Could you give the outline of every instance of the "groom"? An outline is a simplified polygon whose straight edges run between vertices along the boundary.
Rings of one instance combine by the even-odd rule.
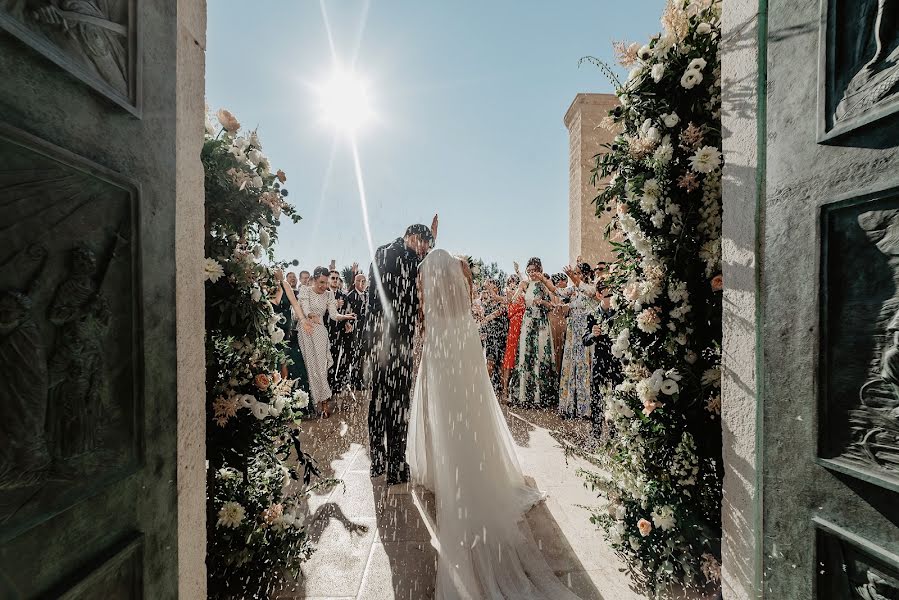
[[[371,476],[377,477],[387,472],[387,485],[408,482],[409,467],[405,459],[408,428],[408,413],[411,402],[413,370],[413,339],[418,311],[417,279],[419,264],[429,251],[435,239],[438,219],[435,214],[431,228],[421,224],[409,225],[403,237],[377,249],[370,271],[368,295],[368,314],[366,325],[372,373],[372,387],[368,419],[370,440]]]

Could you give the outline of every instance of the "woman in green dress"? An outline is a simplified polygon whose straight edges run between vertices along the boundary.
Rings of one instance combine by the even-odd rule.
[[[558,376],[553,349],[551,325],[549,316],[554,306],[553,302],[555,287],[543,272],[542,263],[539,258],[531,258],[528,262],[526,271],[529,278],[522,282],[512,300],[513,304],[522,296],[526,305],[519,342],[518,360],[516,365],[517,383],[511,391],[511,404],[527,407],[557,408],[559,399],[558,390]]]
[[[293,313],[292,307],[294,303],[298,304],[294,290],[297,284],[297,278],[294,272],[288,273],[286,279],[281,276],[281,271],[276,271],[276,278],[279,282],[279,287],[272,302],[275,312],[282,317],[282,327],[285,332],[286,345],[285,350],[288,360],[282,367],[281,372],[283,378],[295,380],[294,387],[309,392],[309,382],[307,370],[300,349],[296,325],[297,321]]]

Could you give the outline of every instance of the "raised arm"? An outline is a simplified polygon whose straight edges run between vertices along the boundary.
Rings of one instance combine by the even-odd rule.
[[[513,303],[517,302],[520,297],[524,294],[527,286],[527,280],[522,280],[519,285],[513,297],[511,302]]]
[[[357,316],[353,313],[343,314],[340,313],[335,296],[332,291],[328,291],[328,300],[327,311],[330,318],[338,322],[355,320]]]
[[[291,305],[297,316],[299,320],[305,319],[305,313],[292,289],[285,280],[282,280],[278,296],[285,293]],[[278,301],[280,303],[280,297]]]

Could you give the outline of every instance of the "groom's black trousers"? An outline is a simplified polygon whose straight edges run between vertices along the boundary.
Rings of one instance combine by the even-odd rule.
[[[411,405],[413,357],[411,338],[395,337],[382,348],[372,366],[372,388],[368,419],[370,439],[370,449],[373,475],[386,470],[388,483],[408,482],[409,468],[405,458],[408,430],[409,410]]]

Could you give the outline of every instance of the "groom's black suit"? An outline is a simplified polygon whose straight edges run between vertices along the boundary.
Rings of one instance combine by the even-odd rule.
[[[372,388],[369,412],[369,424],[372,476],[378,476],[386,469],[388,484],[408,481],[408,467],[405,456],[408,427],[408,413],[411,402],[413,358],[412,346],[418,309],[418,300],[416,282],[421,259],[400,238],[377,249],[369,277],[371,283],[368,290],[368,313],[366,322],[369,356],[372,369]],[[384,300],[383,304],[379,287],[383,288]]]

